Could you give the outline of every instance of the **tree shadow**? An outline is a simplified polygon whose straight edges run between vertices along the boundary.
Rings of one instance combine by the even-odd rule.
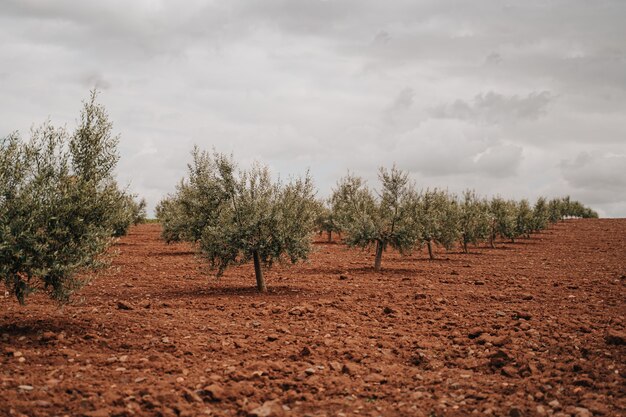
[[[230,296],[257,298],[291,296],[305,294],[311,292],[303,288],[281,285],[268,285],[268,289],[266,293],[261,293],[257,291],[256,287],[252,286],[210,286],[182,288],[177,288],[156,293],[153,295],[163,298],[175,299],[176,298],[213,298],[217,297]]]
[[[84,334],[88,332],[91,327],[89,322],[84,319],[79,322],[63,315],[63,319],[55,318],[29,319],[22,320],[18,323],[4,323],[0,324],[0,334],[5,333],[16,337],[37,335],[45,332],[50,332],[57,333],[64,332],[67,334]]]
[[[197,252],[190,250],[185,250],[183,251],[168,251],[150,252],[148,256],[172,257],[181,256],[193,256],[197,255]]]

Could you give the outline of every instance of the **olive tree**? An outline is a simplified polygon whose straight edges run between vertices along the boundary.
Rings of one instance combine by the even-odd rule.
[[[493,197],[489,203],[489,209],[491,221],[489,239],[491,247],[495,247],[495,238],[498,236],[505,238],[514,239],[516,235],[516,217],[517,211],[515,202],[510,200],[505,200],[500,197]]]
[[[544,197],[539,197],[534,204],[532,216],[533,217],[532,224],[532,228],[534,232],[537,232],[543,230],[547,227],[549,220],[549,216],[548,203]]]
[[[416,211],[415,215],[419,225],[420,237],[421,241],[427,245],[430,260],[435,260],[435,255],[433,249],[433,244],[437,244],[442,246],[447,250],[451,250],[458,238],[458,210],[455,199],[446,191],[435,189],[431,190],[427,189],[419,194],[415,205]]]
[[[333,233],[341,234],[341,228],[337,220],[337,216],[330,200],[318,200],[317,204],[316,227],[321,234],[326,232],[327,236],[328,242],[332,242],[332,237]]]
[[[137,225],[146,221],[146,203],[145,199],[137,200],[137,197],[122,190],[118,190],[118,194],[119,204],[121,209],[117,212],[117,215],[114,219],[113,232],[113,236],[118,237],[126,235],[132,225]]]
[[[389,170],[383,168],[379,169],[379,179],[381,183],[381,190],[376,194],[367,187],[363,179],[349,174],[338,182],[331,199],[337,214],[338,221],[345,234],[345,241],[348,245],[363,248],[375,246],[375,253],[374,270],[380,272],[383,252],[390,246],[404,253],[414,248],[419,241],[419,224],[417,220],[415,207],[416,197],[407,173],[401,171],[395,167]]]
[[[175,194],[162,202],[157,209],[157,215],[166,221],[164,230],[170,238],[193,242],[220,277],[228,267],[253,261],[258,291],[267,292],[262,267],[270,267],[273,263],[287,259],[293,263],[307,258],[311,248],[311,237],[315,224],[316,206],[314,186],[308,174],[303,179],[294,179],[286,183],[273,181],[267,167],[256,164],[249,170],[238,170],[232,158],[215,152],[209,153],[193,149],[193,162],[189,166],[189,178],[180,183]]]
[[[548,218],[550,223],[556,223],[563,218],[563,207],[562,200],[558,198],[552,198],[548,203]]]
[[[459,228],[461,244],[464,252],[468,254],[468,243],[476,244],[488,238],[490,231],[490,227],[492,222],[488,204],[486,201],[478,197],[474,191],[467,190],[463,193],[463,197],[459,205]]]
[[[533,212],[528,200],[522,199],[517,203],[516,208],[516,222],[515,233],[516,237],[522,236],[528,238],[530,237],[530,234],[533,230]]]
[[[60,302],[66,302],[72,293],[87,282],[91,272],[104,265],[105,252],[112,240],[115,219],[122,208],[120,201],[121,193],[113,179],[113,171],[119,158],[116,150],[118,138],[112,135],[112,126],[103,106],[97,103],[95,90],[84,104],[77,129],[70,135],[63,129],[56,128],[47,123],[32,131],[30,141],[22,141],[17,133],[0,140],[0,278],[22,304],[30,293],[39,290],[47,292],[50,297]]]

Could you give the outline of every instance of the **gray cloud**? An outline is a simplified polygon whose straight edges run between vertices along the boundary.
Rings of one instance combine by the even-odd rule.
[[[618,193],[626,189],[626,175],[624,175],[626,164],[626,154],[609,154],[598,152],[581,152],[573,160],[564,160],[560,164],[564,179],[572,186],[577,189],[589,190],[604,189],[612,189]],[[624,196],[617,194],[608,194],[607,192],[605,201],[618,201]]]
[[[586,199],[605,215],[626,216],[626,191],[619,169],[626,151],[626,46],[626,2],[619,0],[584,1],[472,2],[461,0],[398,0],[390,3],[376,0],[304,0],[155,2],[6,0],[0,3],[0,112],[0,136],[19,128],[25,134],[31,125],[50,117],[55,124],[72,126],[89,88],[97,87],[121,137],[119,178],[154,205],[161,195],[171,190],[185,170],[192,144],[234,153],[242,161],[261,159],[283,175],[298,174],[310,167],[323,195],[328,192],[338,176],[351,169],[374,181],[377,166],[394,163],[412,171],[422,185],[448,186],[455,191],[470,186],[480,192],[530,197],[567,193]]]
[[[515,122],[519,120],[529,119],[533,120],[545,115],[547,106],[552,99],[551,94],[546,91],[529,93],[526,97],[519,97],[518,95],[506,96],[491,91],[476,95],[473,100],[469,102],[459,99],[450,104],[437,107],[431,110],[432,116],[438,118],[451,118],[480,121],[487,123],[496,124],[506,122]]]

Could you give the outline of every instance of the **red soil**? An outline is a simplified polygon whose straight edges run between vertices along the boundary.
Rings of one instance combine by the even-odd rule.
[[[429,261],[424,251],[404,258],[393,252],[384,253],[382,273],[372,272],[373,254],[319,241],[310,262],[266,271],[269,294],[256,294],[252,265],[231,269],[217,281],[186,244],[167,245],[159,240],[159,225],[140,225],[119,242],[113,268],[81,291],[72,304],[59,309],[41,295],[32,296],[24,308],[7,295],[0,302],[0,415],[53,416],[299,415],[322,416],[365,415],[403,416],[526,415],[624,415],[626,407],[626,348],[624,339],[626,304],[626,220],[568,220],[527,240],[499,244],[497,248],[473,248],[470,254],[439,252],[439,260]]]

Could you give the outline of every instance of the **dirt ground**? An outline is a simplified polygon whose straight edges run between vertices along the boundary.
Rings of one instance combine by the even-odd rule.
[[[404,258],[393,252],[384,253],[382,273],[372,272],[373,254],[318,240],[309,262],[267,270],[269,294],[257,295],[252,264],[229,270],[217,281],[186,244],[165,245],[159,238],[159,225],[139,225],[117,244],[112,270],[96,279],[62,310],[41,295],[32,296],[24,307],[6,294],[0,301],[0,416],[194,416],[198,415],[303,416],[461,416],[472,415],[517,416],[626,416],[626,220],[595,220],[569,220],[517,243],[499,243],[497,248],[473,248],[470,254],[438,252],[439,260],[429,261],[424,250]]]

